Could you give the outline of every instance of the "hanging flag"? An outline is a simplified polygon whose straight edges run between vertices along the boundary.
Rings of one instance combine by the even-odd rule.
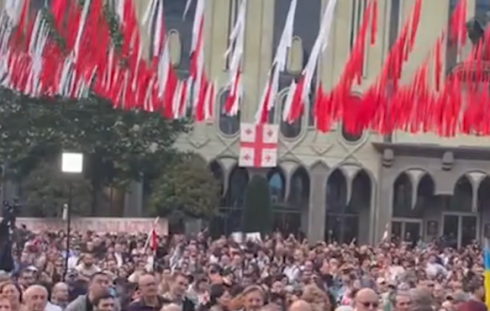
[[[145,250],[149,248],[150,249],[155,253],[157,249],[158,245],[158,236],[156,230],[156,226],[160,220],[159,217],[156,217],[148,234],[145,244],[143,248]]]
[[[190,65],[188,82],[189,92],[193,96],[187,101],[192,104],[195,121],[199,122],[204,120],[205,115],[204,111],[206,87],[208,84],[207,78],[205,74],[204,53],[204,28],[205,6],[205,0],[197,0],[197,5],[194,19],[193,30],[193,35],[191,44]]]
[[[244,167],[253,167],[257,168],[270,167],[276,167],[277,163],[278,128],[278,125],[266,124],[259,124],[241,123],[240,130],[240,149],[239,166]]]
[[[229,46],[224,56],[229,60],[229,71],[230,75],[229,92],[225,102],[224,113],[231,115],[236,115],[239,110],[239,105],[241,101],[242,93],[243,89],[242,84],[241,65],[243,58],[245,35],[245,27],[247,4],[247,0],[241,0],[240,7],[238,13],[238,17],[230,36]]]
[[[285,24],[277,49],[276,54],[273,60],[271,69],[268,74],[267,82],[265,87],[259,104],[259,108],[255,117],[256,123],[267,123],[269,111],[271,111],[274,105],[278,90],[280,73],[285,71],[286,67],[288,51],[292,44],[294,24],[294,20],[297,4],[297,0],[293,0],[290,5]]]
[[[330,0],[328,3],[321,20],[320,29],[312,50],[311,54],[305,67],[297,83],[293,81],[292,85],[295,84],[295,89],[293,93],[289,110],[285,112],[287,117],[284,121],[291,123],[300,117],[303,111],[303,104],[308,101],[312,86],[313,79],[321,53],[325,50],[327,41],[329,37],[334,19],[334,14],[336,6],[338,0]]]

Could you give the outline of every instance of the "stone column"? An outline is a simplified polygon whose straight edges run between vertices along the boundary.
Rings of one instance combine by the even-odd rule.
[[[307,237],[310,242],[315,242],[320,240],[324,241],[325,231],[326,209],[326,185],[328,173],[328,168],[326,164],[322,163],[317,163],[310,168],[310,198],[308,216],[308,226]]]
[[[380,241],[384,233],[386,224],[391,221],[392,213],[393,189],[394,183],[397,176],[395,171],[388,168],[382,167],[380,170],[379,184],[378,189],[378,204],[372,207],[375,209],[374,235],[375,243]]]

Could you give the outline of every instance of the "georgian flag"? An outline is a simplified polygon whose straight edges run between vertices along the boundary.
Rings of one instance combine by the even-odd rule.
[[[278,90],[280,73],[286,70],[287,54],[292,42],[294,25],[294,21],[297,4],[297,0],[293,0],[290,5],[285,24],[272,66],[269,72],[266,86],[264,89],[256,116],[256,123],[261,124],[266,123],[269,111],[274,107],[275,100]]]

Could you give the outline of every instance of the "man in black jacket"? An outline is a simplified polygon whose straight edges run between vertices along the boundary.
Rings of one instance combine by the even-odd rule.
[[[189,285],[189,281],[187,276],[181,273],[175,273],[173,274],[170,286],[170,291],[164,295],[165,304],[171,304],[169,303],[175,304],[181,306],[182,311],[195,311],[195,306],[193,302],[188,298],[185,295],[187,291]]]
[[[7,272],[11,272],[15,268],[13,259],[12,254],[12,241],[11,232],[15,226],[15,219],[14,208],[8,203],[4,203],[4,216],[0,224],[0,269]]]
[[[137,281],[138,287],[140,294],[140,299],[133,302],[128,306],[127,311],[159,311],[164,304],[168,303],[168,301],[158,295],[158,289],[157,282],[154,276],[150,274],[144,274],[139,277]]]

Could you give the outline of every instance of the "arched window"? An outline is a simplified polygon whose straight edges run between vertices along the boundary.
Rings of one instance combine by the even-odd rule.
[[[353,144],[357,143],[362,140],[363,134],[363,128],[351,128],[347,129],[343,124],[342,127],[341,132],[342,138],[343,140],[349,143]],[[348,104],[347,102],[347,107],[349,107],[349,105],[357,105],[361,103],[361,98],[357,95],[352,94],[347,98]]]
[[[400,1],[402,0],[391,0],[390,5],[390,19],[389,24],[390,22],[389,29],[389,47],[390,49],[397,39],[400,26],[400,18],[401,8]]]
[[[230,94],[230,90],[224,90],[219,96],[218,101],[219,99],[219,129],[222,134],[230,136],[237,134],[240,128],[240,111],[235,115],[231,116],[226,114],[224,111],[226,100]]]
[[[171,54],[176,53],[178,60],[175,68],[177,75],[181,78],[187,78],[190,64],[190,57],[192,41],[193,23],[193,19],[196,7],[195,1],[192,1],[190,6],[188,9],[185,20],[182,18],[186,9],[186,3],[179,0],[166,0],[164,4],[164,16],[165,28],[176,35],[179,40],[171,41]],[[175,44],[179,46],[172,46]],[[180,55],[177,54],[180,51]]]
[[[356,175],[352,182],[352,197],[348,205],[352,211],[358,211],[364,209],[369,209],[371,204],[372,186],[371,180],[368,174],[365,170],[360,170]]]
[[[481,210],[486,207],[490,205],[490,177],[486,176],[481,182],[478,189],[478,209]],[[489,234],[488,238],[490,238],[490,232],[489,230]]]
[[[210,232],[213,237],[216,237],[225,234],[227,235],[235,231],[239,231],[241,227],[241,218],[244,200],[245,190],[247,186],[249,179],[248,171],[244,168],[236,167],[230,172],[226,194],[223,195],[220,206],[220,214],[212,219],[210,226]],[[217,164],[211,163],[211,169],[216,177],[223,176],[222,167]]]
[[[430,207],[434,205],[435,201],[435,195],[434,197],[435,189],[435,183],[433,179],[430,174],[425,174],[420,180],[418,184],[417,196],[417,200],[414,204],[417,206],[413,207],[417,210],[423,210]]]
[[[415,208],[415,205],[412,201],[412,192],[413,186],[410,178],[407,173],[401,173],[397,178],[393,186],[393,192],[392,213],[393,217],[410,218],[419,218],[423,215],[420,210]]]
[[[333,212],[340,213],[344,210],[347,203],[347,182],[345,177],[343,173],[338,169],[334,170],[328,178],[327,185],[326,193],[327,211]]]
[[[221,188],[221,192],[219,193],[223,194],[224,186],[224,174],[222,166],[220,165],[218,161],[215,160],[210,163],[209,168],[213,174],[213,176],[220,182]]]
[[[242,208],[243,206],[245,192],[249,179],[248,171],[244,168],[239,167],[235,167],[230,174],[228,184],[227,192],[225,198],[225,206],[232,208]]]
[[[282,136],[286,138],[293,139],[298,137],[301,133],[302,128],[303,124],[303,114],[298,119],[291,123],[286,122],[283,117],[282,112],[280,116],[280,131]],[[284,110],[287,99],[289,92],[289,88],[284,89],[279,96],[279,103],[281,108],[281,112]]]
[[[362,137],[362,132],[360,133],[353,133],[349,131],[343,126],[342,125],[342,130],[341,135],[342,133],[342,138],[347,142],[352,143],[356,143],[360,141]]]
[[[301,226],[301,206],[290,205],[290,202],[285,200],[286,190],[286,178],[283,172],[280,168],[274,168],[269,172],[268,177],[273,213],[273,229],[281,232],[286,235],[289,234],[298,234]]]
[[[291,177],[291,182],[288,201],[291,205],[303,208],[307,208],[309,204],[310,188],[310,181],[308,173],[304,167],[299,167],[293,174]]]
[[[471,212],[473,204],[473,190],[472,185],[469,179],[465,175],[457,181],[455,186],[453,195],[446,206],[446,209],[450,211]]]
[[[337,169],[332,172],[327,181],[326,190],[326,221],[325,239],[328,241],[335,241],[341,243],[350,243],[354,238],[358,239],[359,223],[359,216],[357,211],[353,210],[348,201],[347,194],[347,180],[341,169]]]
[[[284,200],[286,188],[285,178],[283,173],[279,168],[275,168],[269,172],[268,177],[270,192],[271,200],[272,204],[285,202],[284,201]]]

